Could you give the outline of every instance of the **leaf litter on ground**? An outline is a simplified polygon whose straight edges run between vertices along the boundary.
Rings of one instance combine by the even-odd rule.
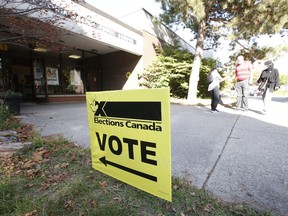
[[[41,137],[28,125],[22,125],[19,130],[25,135],[20,136],[23,141],[29,140],[33,143],[19,150],[12,156],[8,158],[0,159],[1,166],[0,171],[0,192],[2,195],[0,199],[0,215],[25,215],[29,216],[40,215],[134,215],[184,215],[270,215],[270,213],[258,211],[249,207],[247,204],[237,204],[237,205],[226,203],[218,198],[214,198],[209,192],[193,187],[190,181],[172,177],[173,202],[169,202],[156,197],[108,176],[92,168],[91,163],[91,154],[89,149],[82,148],[70,142],[62,137]]]

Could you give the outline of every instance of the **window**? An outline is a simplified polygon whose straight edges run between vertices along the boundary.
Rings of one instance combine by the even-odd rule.
[[[50,66],[48,67],[46,67],[46,74],[47,84],[48,94],[63,94],[62,89],[61,81],[58,67]]]
[[[63,70],[63,85],[65,90],[63,91],[67,94],[84,94],[84,88],[81,71],[79,69],[75,68],[70,68],[68,67]]]

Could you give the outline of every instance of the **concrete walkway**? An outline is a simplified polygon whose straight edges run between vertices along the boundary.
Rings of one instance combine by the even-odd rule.
[[[230,107],[219,106],[220,113],[210,113],[209,106],[191,106],[180,104],[171,104],[172,150],[172,172],[174,176],[182,177],[190,181],[192,185],[211,191],[216,196],[226,201],[236,203],[245,202],[251,206],[261,210],[269,210],[278,215],[288,215],[288,97],[279,98],[273,98],[272,111],[267,115],[259,114],[262,103],[260,98],[250,98],[250,111],[246,112],[236,111]],[[33,125],[43,135],[59,134],[84,147],[89,147],[89,138],[86,108],[85,103],[61,103],[40,105],[32,104],[23,104],[21,109],[22,121]]]

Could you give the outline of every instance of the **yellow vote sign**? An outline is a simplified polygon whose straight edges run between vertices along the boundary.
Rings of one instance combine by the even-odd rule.
[[[172,201],[171,182],[171,145],[170,110],[169,89],[166,88],[162,89],[151,89],[129,90],[94,92],[86,92],[86,98],[90,136],[92,163],[93,168],[133,186],[166,200]]]

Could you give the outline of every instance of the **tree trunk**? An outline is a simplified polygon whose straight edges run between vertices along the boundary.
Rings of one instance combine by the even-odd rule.
[[[197,39],[196,50],[194,59],[192,69],[190,76],[189,81],[188,95],[187,100],[189,104],[196,104],[197,102],[197,93],[199,77],[201,62],[202,57],[203,53],[203,49],[205,37],[205,29],[206,25],[204,20],[201,20],[199,24],[198,35]]]

